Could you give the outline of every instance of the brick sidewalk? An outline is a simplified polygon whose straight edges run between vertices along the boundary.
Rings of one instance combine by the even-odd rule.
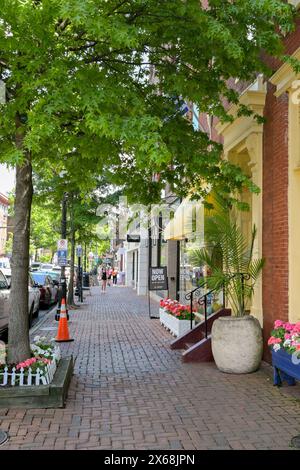
[[[100,294],[99,288],[92,288],[92,295],[87,297],[82,308],[70,312],[71,321],[69,325],[74,342],[62,344],[63,355],[73,354],[76,360],[75,371],[65,409],[0,410],[0,429],[8,431],[11,440],[0,449],[146,449],[288,449],[291,438],[300,433],[300,404],[294,397],[300,398],[299,384],[293,388],[293,397],[287,388],[279,389],[273,387],[267,366],[255,374],[239,376],[220,373],[213,364],[182,364],[180,358],[181,352],[169,350],[171,337],[156,320],[149,320],[146,297],[137,297],[130,288],[109,287],[107,294]],[[46,331],[42,329],[57,325],[52,314],[34,334],[54,336],[56,331]]]

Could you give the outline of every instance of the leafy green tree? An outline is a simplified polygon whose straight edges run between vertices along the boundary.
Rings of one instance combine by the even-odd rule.
[[[157,199],[165,181],[169,179],[180,193],[181,188],[197,187],[198,195],[203,193],[203,182],[213,185],[223,194],[246,185],[252,190],[257,190],[241,170],[222,160],[220,147],[210,142],[204,134],[195,132],[180,114],[176,100],[181,96],[196,103],[202,111],[227,119],[221,100],[237,103],[237,94],[228,87],[228,78],[233,77],[251,81],[257,72],[268,72],[261,58],[261,50],[278,57],[283,55],[280,31],[290,31],[293,26],[293,8],[282,0],[251,0],[247,1],[209,0],[209,8],[202,8],[200,0],[132,0],[89,0],[2,0],[0,18],[0,78],[6,82],[7,102],[0,108],[0,160],[16,166],[15,228],[13,245],[12,280],[12,309],[9,322],[9,362],[18,362],[29,356],[27,293],[30,218],[32,195],[32,168],[46,171],[51,161],[69,171],[75,164],[79,191],[84,191],[90,183],[89,170],[115,177],[118,184],[128,180],[128,192],[147,201]],[[159,183],[152,182],[152,174],[158,172],[162,175]]]
[[[31,217],[31,222],[30,237],[31,243],[34,247],[36,254],[38,249],[42,248],[46,249],[50,249],[53,255],[56,248],[57,240],[59,237],[58,228],[57,211],[54,211],[52,207],[46,204],[43,205],[35,203],[35,198],[33,201]]]

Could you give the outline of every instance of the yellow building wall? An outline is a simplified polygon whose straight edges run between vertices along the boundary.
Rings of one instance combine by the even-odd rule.
[[[289,210],[289,322],[295,322],[300,321],[300,101],[293,99],[295,89],[291,89],[289,95],[290,95],[289,106],[289,188],[288,192]]]

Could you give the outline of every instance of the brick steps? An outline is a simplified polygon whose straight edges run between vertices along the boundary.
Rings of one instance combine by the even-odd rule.
[[[228,316],[232,313],[230,309],[221,309],[211,315],[210,315],[207,322],[208,332],[208,337],[205,339],[205,321],[203,321],[197,325],[194,329],[188,332],[175,340],[171,344],[171,349],[183,349],[182,360],[184,362],[208,362],[213,361],[211,346],[211,331],[213,322],[218,318],[222,316]]]

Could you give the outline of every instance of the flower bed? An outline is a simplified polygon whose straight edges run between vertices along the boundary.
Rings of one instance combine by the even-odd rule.
[[[180,304],[179,302],[170,299],[160,300],[160,323],[167,329],[175,336],[180,336],[190,330],[191,326],[191,313],[190,306]],[[195,326],[195,322],[193,319],[193,326]]]
[[[271,347],[272,353],[272,362],[274,369],[274,384],[279,386],[282,384],[282,380],[286,380],[289,385],[295,385],[295,379],[300,380],[300,322],[293,324],[279,320],[276,320],[274,324],[274,328],[271,333],[271,336],[268,341],[268,345]]]
[[[0,363],[0,386],[21,386],[44,385],[50,384],[57,368],[57,365],[61,357],[59,347],[50,342],[44,337],[35,337],[32,345],[31,343],[31,357],[21,363],[15,364]]]

